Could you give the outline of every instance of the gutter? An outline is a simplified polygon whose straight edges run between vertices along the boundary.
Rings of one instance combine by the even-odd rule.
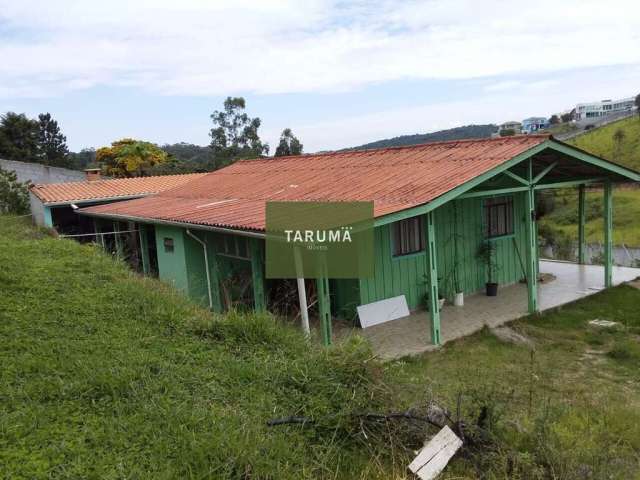
[[[200,244],[203,248],[204,259],[206,276],[208,297],[209,303],[209,309],[213,311],[213,303],[212,296],[211,281],[209,267],[208,257],[207,246],[206,242],[202,240],[194,234],[187,228],[186,230],[186,234]]]
[[[265,239],[267,234],[254,231],[243,230],[230,228],[196,224],[184,222],[164,220],[126,215],[110,214],[94,213],[78,211],[77,213],[84,215],[114,220],[131,221],[148,224],[155,224],[180,227],[183,228],[195,228],[199,230],[210,231],[221,233],[225,233],[255,238]]]

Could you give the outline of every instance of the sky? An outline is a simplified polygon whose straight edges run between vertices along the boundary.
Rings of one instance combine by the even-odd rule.
[[[450,0],[402,1],[263,0],[205,1],[188,0],[70,1],[0,0],[0,112],[14,111],[32,116],[48,111],[58,120],[72,150],[106,145],[119,138],[132,137],[163,144],[183,141],[203,145],[209,144],[210,114],[221,107],[226,96],[244,96],[248,115],[262,118],[261,137],[275,150],[280,132],[288,126],[303,143],[307,152],[344,148],[398,135],[422,133],[473,123],[498,123],[533,116],[547,116],[573,107],[577,103],[640,94],[640,3],[636,0],[538,0],[534,2]]]

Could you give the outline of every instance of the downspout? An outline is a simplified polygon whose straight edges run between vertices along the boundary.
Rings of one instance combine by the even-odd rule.
[[[200,244],[203,248],[205,267],[207,286],[207,290],[210,310],[213,310],[213,304],[210,275],[208,257],[207,246],[206,242],[205,242],[195,235],[188,229],[186,229],[186,234]]]

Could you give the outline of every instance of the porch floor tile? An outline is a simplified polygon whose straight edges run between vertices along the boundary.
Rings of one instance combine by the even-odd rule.
[[[452,340],[472,334],[485,326],[494,327],[527,315],[527,301],[526,284],[516,284],[500,288],[497,297],[488,297],[482,293],[466,296],[464,307],[457,307],[446,305],[441,312],[441,337],[443,344]],[[364,336],[371,341],[375,354],[384,359],[393,359],[433,350],[438,347],[431,344],[429,316],[427,312],[420,311],[403,318],[364,329],[350,332]],[[555,280],[539,284],[539,304],[542,311],[568,303],[598,292],[603,288],[604,280],[603,266],[585,265],[545,260],[540,262],[540,272],[555,275]],[[624,267],[614,267],[613,280],[615,285],[640,277],[640,269]],[[346,335],[347,331],[336,331],[337,338]]]

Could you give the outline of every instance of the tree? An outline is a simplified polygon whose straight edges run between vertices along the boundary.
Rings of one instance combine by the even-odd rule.
[[[619,127],[614,133],[612,137],[614,144],[614,159],[618,161],[622,152],[622,145],[626,136],[625,131]]]
[[[215,111],[211,116],[214,126],[210,131],[211,142],[210,147],[213,153],[215,169],[231,163],[240,158],[254,158],[268,154],[269,146],[260,140],[258,132],[261,122],[260,118],[250,118],[245,112],[245,101],[243,97],[227,97],[224,103],[224,111]]]
[[[168,160],[168,154],[153,143],[126,138],[113,142],[110,147],[103,147],[97,150],[96,155],[96,161],[101,167],[106,175],[117,177],[138,177],[148,175],[150,169],[155,166],[163,163]]]
[[[96,152],[94,148],[84,148],[77,152],[70,152],[68,158],[69,158],[69,162],[72,167],[73,168],[82,170],[87,168],[91,165],[95,164],[96,160]]]
[[[66,137],[61,132],[58,123],[53,119],[49,113],[38,115],[38,124],[39,128],[38,137],[38,147],[41,163],[47,165],[68,167],[71,163],[68,157],[69,151],[66,142]]]
[[[516,131],[513,129],[503,129],[499,131],[499,135],[502,137],[512,136],[516,135]]]
[[[559,124],[560,122],[560,118],[557,114],[553,114],[550,118],[549,120],[549,124],[554,125]]]
[[[635,106],[636,104],[637,112],[640,119],[640,94],[638,94],[635,98]]]
[[[18,182],[16,172],[5,170],[0,167],[0,213],[6,213],[19,215],[23,215],[29,213],[29,206],[28,183]]]
[[[562,114],[561,116],[561,120],[564,124],[565,123],[572,121],[574,117],[573,116],[573,111],[574,113],[573,109],[572,112]]]
[[[293,134],[290,128],[285,128],[282,133],[280,137],[279,143],[276,149],[275,153],[275,157],[285,156],[298,155],[302,154],[303,149],[303,145]]]
[[[37,121],[27,118],[25,114],[17,114],[13,112],[8,112],[0,117],[0,158],[28,162],[39,162],[38,145],[39,125]]]

